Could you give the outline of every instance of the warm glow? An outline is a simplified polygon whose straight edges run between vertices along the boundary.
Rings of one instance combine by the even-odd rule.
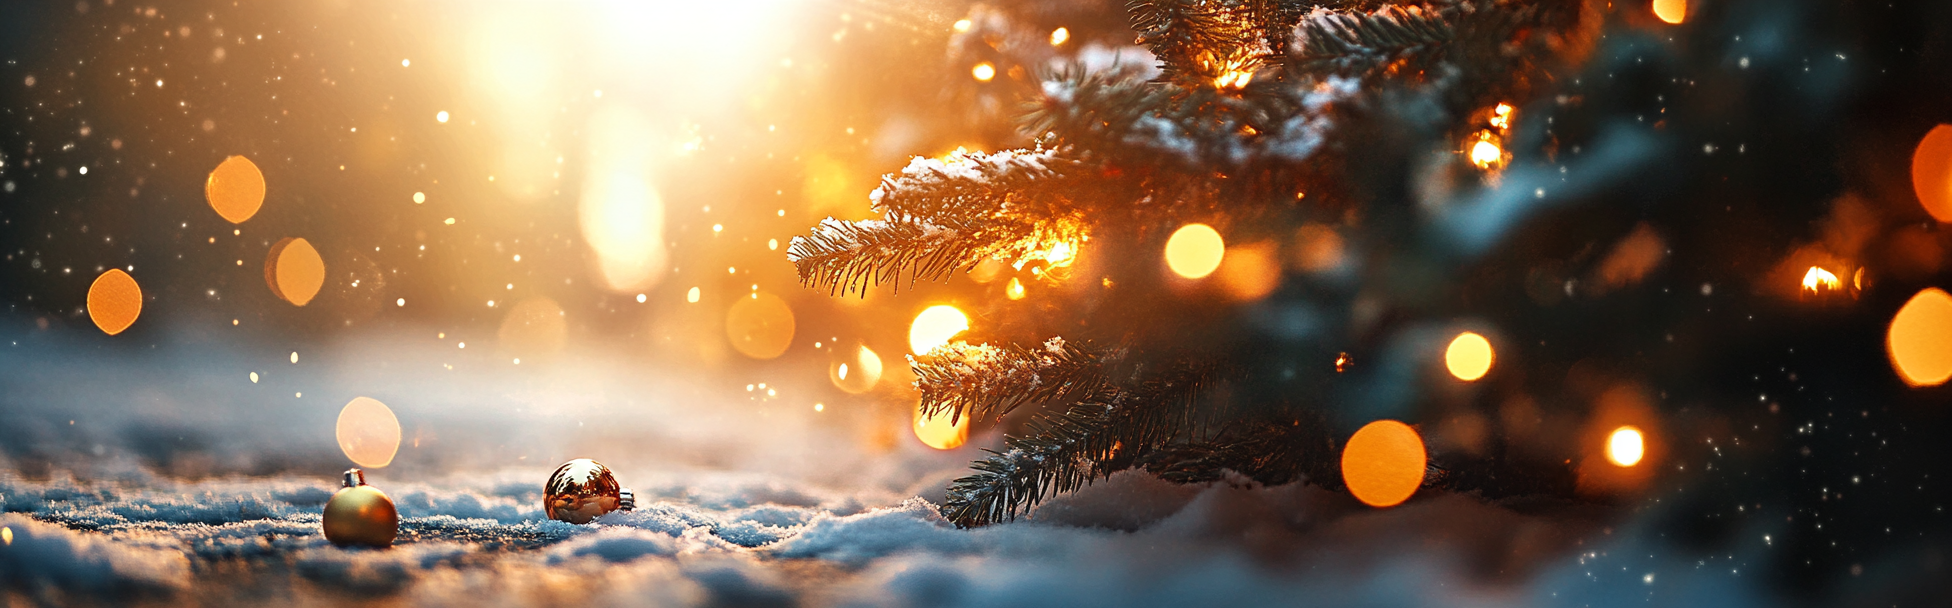
[[[1165,259],[1170,270],[1179,276],[1191,279],[1203,278],[1214,272],[1220,265],[1225,255],[1225,243],[1218,232],[1207,224],[1193,223],[1179,228],[1169,239],[1165,248]]]
[[[758,359],[772,359],[784,353],[790,345],[795,332],[795,318],[792,310],[781,298],[769,293],[755,292],[748,296],[738,298],[727,312],[726,321],[726,334],[735,349],[746,356]]]
[[[1497,142],[1497,137],[1489,132],[1490,131],[1480,132],[1476,142],[1472,144],[1469,153],[1470,161],[1480,169],[1489,170],[1501,167],[1506,160],[1504,151]]]
[[[881,377],[884,370],[882,361],[879,355],[864,345],[854,348],[836,348],[834,364],[830,368],[830,379],[836,387],[847,393],[856,394],[865,393],[873,388]]]
[[[654,286],[668,273],[668,249],[665,244],[665,206],[648,173],[650,154],[642,142],[656,140],[656,133],[642,117],[621,109],[603,110],[590,120],[591,158],[584,176],[578,219],[586,243],[594,251],[599,274],[609,288],[618,292],[638,292]]]
[[[972,24],[971,20],[967,19],[962,19],[953,23],[952,26],[953,31],[958,32],[965,32],[969,30]]]
[[[322,287],[326,275],[323,261],[317,250],[305,239],[287,237],[274,244],[266,256],[265,278],[274,295],[297,306],[305,306],[315,297]]]
[[[1236,89],[1243,88],[1250,83],[1254,75],[1253,71],[1245,70],[1227,70],[1214,79],[1215,87],[1223,89]]]
[[[443,110],[442,111],[438,111],[435,117],[438,123],[445,123],[449,121],[449,113]]]
[[[687,291],[686,300],[689,303],[696,303],[700,301],[701,295],[701,291],[699,287],[694,286]]]
[[[1645,450],[1643,434],[1638,428],[1631,426],[1622,426],[1612,432],[1609,437],[1606,449],[1606,457],[1613,463],[1621,467],[1631,467],[1637,464],[1642,460]]]
[[[1895,370],[1906,383],[1914,387],[1937,386],[1952,378],[1952,296],[1936,287],[1922,290],[1907,302],[1892,319],[1887,336],[1887,352]]]
[[[554,301],[546,297],[534,297],[522,301],[511,307],[503,319],[497,335],[500,346],[504,352],[521,357],[539,358],[560,353],[566,344],[567,328],[566,312]]]
[[[973,77],[977,80],[983,82],[988,82],[994,78],[996,71],[993,65],[987,62],[983,62],[975,65],[971,71]]]
[[[209,175],[206,182],[206,198],[213,209],[226,220],[234,224],[241,223],[249,219],[259,211],[265,197],[265,181],[258,167],[250,160],[242,156],[230,156],[217,166]]]
[[[915,317],[909,333],[909,342],[912,352],[919,355],[926,354],[937,347],[947,344],[956,336],[969,328],[968,319],[962,311],[950,305],[936,305],[928,307]]]
[[[1342,266],[1344,256],[1344,243],[1342,237],[1331,227],[1318,224],[1310,224],[1304,226],[1297,231],[1295,239],[1295,261],[1301,269],[1310,272],[1323,272]]]
[[[416,192],[412,195],[412,199],[415,204],[422,204],[425,202],[426,198],[423,192]]]
[[[1407,500],[1422,483],[1427,467],[1425,446],[1417,432],[1406,424],[1392,420],[1379,420],[1366,425],[1349,439],[1342,452],[1341,469],[1345,484],[1357,499],[1373,507],[1390,507]]]
[[[363,396],[354,399],[343,408],[337,420],[336,429],[337,442],[347,457],[359,466],[367,468],[382,468],[388,466],[395,457],[402,435],[400,423],[393,412],[382,402]]]
[[[1059,27],[1052,31],[1050,38],[1050,44],[1053,46],[1058,46],[1063,44],[1069,40],[1070,36],[1067,28],[1063,27]]]
[[[1006,297],[1011,300],[1021,300],[1025,298],[1027,294],[1025,287],[1018,278],[1013,277],[1006,286],[1005,291]]]
[[[1823,268],[1812,266],[1805,275],[1802,281],[1803,290],[1813,294],[1822,294],[1828,292],[1833,292],[1840,288],[1841,284],[1837,276]]]
[[[1493,364],[1494,356],[1493,348],[1486,338],[1474,332],[1462,332],[1450,343],[1445,354],[1446,365],[1451,374],[1461,380],[1474,381],[1483,377]]]
[[[1952,125],[1940,124],[1935,127],[1922,138],[1916,148],[1912,162],[1912,177],[1915,194],[1928,213],[1938,221],[1952,223]]]
[[[949,410],[940,411],[936,416],[923,417],[918,403],[914,419],[913,427],[916,437],[927,446],[940,450],[951,450],[962,446],[968,441],[969,416],[962,416],[952,424],[951,420],[952,414]]]
[[[1492,109],[1492,116],[1489,121],[1490,125],[1495,128],[1503,130],[1510,128],[1513,113],[1515,108],[1511,105],[1507,103],[1500,103]]]
[[[1280,285],[1282,276],[1281,266],[1276,257],[1277,252],[1274,243],[1264,242],[1229,248],[1224,256],[1224,262],[1218,270],[1217,279],[1229,296],[1237,300],[1250,301],[1262,299],[1271,293]]]
[[[86,297],[88,314],[95,325],[108,335],[116,335],[127,329],[139,316],[142,306],[142,296],[140,288],[134,279],[121,269],[110,269],[102,274],[91,284]]]
[[[1654,0],[1652,6],[1653,13],[1661,20],[1670,24],[1681,24],[1685,19],[1687,7],[1687,0]]]

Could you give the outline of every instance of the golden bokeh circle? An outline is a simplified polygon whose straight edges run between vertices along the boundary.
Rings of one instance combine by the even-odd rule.
[[[1495,356],[1493,348],[1486,338],[1474,332],[1463,332],[1453,339],[1446,350],[1445,359],[1447,368],[1452,375],[1461,380],[1469,382],[1482,378],[1492,366]]]
[[[857,346],[852,348],[836,348],[834,359],[830,364],[830,379],[837,388],[851,394],[865,393],[874,387],[884,372],[884,364],[879,354],[864,346]]]
[[[354,399],[342,408],[336,423],[336,439],[344,454],[352,461],[362,467],[371,468],[382,468],[389,465],[396,455],[402,436],[400,423],[389,407],[377,400],[362,396]]]
[[[1656,17],[1669,24],[1679,24],[1685,21],[1688,6],[1687,0],[1653,0],[1652,10]]]
[[[1911,168],[1914,191],[1925,210],[1939,222],[1952,222],[1952,125],[1939,124],[1922,137],[1915,150]]]
[[[1379,420],[1367,424],[1349,439],[1342,452],[1341,467],[1344,480],[1350,491],[1359,500],[1373,507],[1393,507],[1408,499],[1421,486],[1427,467],[1427,455],[1423,441],[1413,428],[1396,420]]]
[[[913,419],[913,431],[918,440],[928,447],[939,450],[952,450],[967,444],[970,419],[966,414],[951,422],[952,414],[945,410],[933,416],[924,416],[918,402]]]
[[[1887,332],[1887,352],[1894,369],[1907,384],[1917,387],[1940,385],[1952,378],[1952,296],[1937,287],[1922,290],[1916,294],[1894,315]]]
[[[1224,240],[1214,228],[1205,224],[1193,223],[1180,227],[1169,239],[1165,248],[1165,259],[1170,270],[1179,276],[1190,279],[1204,278],[1219,268],[1226,252]]]
[[[736,300],[727,312],[726,323],[726,334],[734,349],[747,356],[757,359],[770,359],[778,357],[787,350],[795,333],[795,318],[792,310],[781,298],[769,293],[754,292],[750,295]]]
[[[99,276],[91,285],[87,294],[87,311],[94,324],[109,336],[119,334],[133,324],[139,316],[142,306],[142,295],[139,285],[130,275],[120,269],[110,269]]]
[[[1645,440],[1642,431],[1636,427],[1629,425],[1616,428],[1609,436],[1606,449],[1606,456],[1609,461],[1620,467],[1632,467],[1639,463],[1645,455]]]
[[[266,185],[262,174],[257,166],[244,156],[229,156],[209,174],[206,183],[206,197],[209,204],[221,217],[234,224],[242,223],[255,215],[261,207],[265,197]]]
[[[323,284],[325,276],[324,263],[317,250],[305,239],[287,237],[274,244],[268,252],[265,267],[266,281],[274,295],[297,306],[305,306],[316,296]]]
[[[937,347],[948,344],[955,336],[967,330],[969,326],[967,316],[954,306],[943,304],[928,307],[916,316],[911,325],[909,336],[909,343],[914,354],[924,355]]]

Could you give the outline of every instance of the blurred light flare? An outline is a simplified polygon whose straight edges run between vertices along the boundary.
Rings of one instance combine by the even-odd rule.
[[[790,306],[778,296],[769,293],[755,292],[746,297],[739,297],[727,311],[725,323],[726,336],[735,350],[751,358],[764,360],[778,357],[789,348],[796,330],[795,316]]]
[[[254,216],[260,209],[265,198],[266,186],[262,173],[252,161],[242,156],[229,156],[208,174],[205,186],[206,199],[211,207],[224,219],[234,224],[240,224]]]
[[[1224,241],[1217,231],[1210,226],[1200,223],[1192,223],[1181,227],[1172,234],[1165,247],[1166,262],[1171,272],[1188,279],[1201,279],[1213,273],[1221,265],[1226,251]]]
[[[1023,300],[1027,295],[1026,289],[1020,279],[1013,277],[1006,286],[1005,291],[1006,297],[1010,300]]]
[[[1506,161],[1506,154],[1498,142],[1499,137],[1487,130],[1480,132],[1468,152],[1469,158],[1473,165],[1482,170],[1489,171],[1502,168]]]
[[[653,138],[650,128],[637,113],[616,106],[600,111],[590,120],[591,160],[585,176],[582,198],[579,204],[579,223],[587,244],[596,253],[598,272],[605,285],[615,292],[634,292],[654,287],[667,273],[668,252],[665,243],[665,208],[663,200],[651,182],[649,149],[644,142]]]
[[[1393,420],[1378,420],[1367,424],[1350,437],[1342,452],[1341,469],[1346,484],[1353,495],[1365,504],[1378,508],[1395,506],[1410,498],[1422,483],[1427,467],[1427,453],[1422,439],[1416,430],[1404,423]]]
[[[1621,467],[1631,467],[1637,465],[1642,459],[1645,453],[1644,435],[1637,427],[1629,425],[1619,427],[1609,435],[1606,450],[1606,458],[1614,464]]]
[[[1475,381],[1486,375],[1493,364],[1495,356],[1494,350],[1486,338],[1479,334],[1467,331],[1459,334],[1450,342],[1445,354],[1446,367],[1452,375],[1460,380],[1468,382]]]
[[[92,322],[102,331],[111,336],[119,334],[133,324],[139,316],[142,308],[142,293],[139,285],[130,275],[121,269],[109,269],[92,282],[86,296],[87,312]]]
[[[274,295],[296,306],[304,307],[317,295],[323,285],[325,277],[325,265],[318,251],[304,238],[287,237],[274,244],[267,254],[265,273],[266,282]]]
[[[335,433],[338,444],[348,459],[364,468],[382,468],[387,466],[395,459],[402,435],[400,423],[391,409],[380,401],[362,396],[352,400],[343,408],[337,419]]]
[[[996,71],[994,66],[988,62],[981,62],[972,67],[971,72],[973,78],[980,82],[989,82],[995,77]]]
[[[1679,24],[1684,22],[1688,7],[1688,0],[1653,0],[1651,8],[1656,17],[1669,24]]]
[[[947,344],[957,335],[969,329],[968,317],[953,305],[939,304],[927,308],[917,315],[911,325],[908,338],[911,351],[918,355],[924,355],[936,348]]]
[[[1922,137],[1914,151],[1911,169],[1914,191],[1924,209],[1939,222],[1952,224],[1952,125],[1939,124]]]
[[[1069,40],[1070,34],[1067,27],[1058,27],[1050,33],[1049,41],[1052,46],[1061,46]]]
[[[1811,266],[1802,280],[1803,291],[1813,295],[1821,295],[1835,292],[1842,286],[1838,277],[1829,271],[1817,266]]]
[[[836,355],[834,363],[830,370],[830,379],[837,388],[851,394],[861,394],[873,389],[883,374],[884,370],[882,358],[874,351],[863,345],[852,349],[838,348],[834,349]]]
[[[1952,378],[1952,296],[1935,286],[1920,291],[1904,304],[1891,320],[1887,333],[1887,353],[1894,369],[1903,381],[1914,387],[1938,386]]]
[[[961,416],[952,423],[952,412],[946,409],[933,416],[924,416],[918,401],[914,415],[913,430],[918,440],[928,447],[939,450],[952,450],[960,447],[967,443],[969,431],[970,420],[969,416]]]

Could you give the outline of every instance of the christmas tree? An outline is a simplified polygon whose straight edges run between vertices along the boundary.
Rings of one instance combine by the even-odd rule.
[[[1020,430],[949,488],[942,515],[965,528],[1008,519],[1047,496],[1135,466],[1184,483],[1242,477],[1268,485],[1303,480],[1339,489],[1338,454],[1356,425],[1401,410],[1409,395],[1388,395],[1402,370],[1363,370],[1406,336],[1497,303],[1464,300],[1475,264],[1520,214],[1449,202],[1508,189],[1501,181],[1508,162],[1544,164],[1555,153],[1525,109],[1552,102],[1592,47],[1602,19],[1598,6],[1578,0],[1454,0],[1423,3],[1262,0],[1135,0],[1127,5],[1131,29],[1157,62],[1050,65],[1063,30],[1046,46],[1008,10],[980,8],[957,29],[998,57],[975,68],[980,81],[1002,72],[1023,81],[1028,107],[1017,123],[1025,148],[916,158],[869,195],[879,219],[824,221],[788,249],[803,282],[843,296],[884,284],[894,288],[1001,263],[1018,275],[993,289],[992,327],[912,359],[924,414],[1002,421]],[[1440,453],[1421,483],[1490,492],[1569,492],[1571,470],[1488,456],[1451,461]]]

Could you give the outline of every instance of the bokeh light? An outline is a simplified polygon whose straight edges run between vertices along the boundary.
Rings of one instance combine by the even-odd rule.
[[[951,339],[969,328],[967,316],[954,306],[944,304],[931,306],[919,313],[912,323],[909,333],[909,344],[913,353],[919,355],[926,354],[935,348],[949,343]]]
[[[1887,335],[1887,352],[1896,372],[1908,385],[1920,387],[1941,385],[1952,377],[1952,295],[1936,287],[1922,290],[1912,297],[1893,317]]]
[[[1229,248],[1224,255],[1224,262],[1218,270],[1218,280],[1231,298],[1244,301],[1260,300],[1273,292],[1281,284],[1282,272],[1281,265],[1276,258],[1277,252],[1274,244],[1264,242]]]
[[[749,357],[757,359],[771,359],[779,356],[787,350],[795,333],[795,319],[793,311],[780,297],[769,293],[755,292],[735,301],[728,311],[726,318],[726,334],[734,349]]]
[[[1450,373],[1458,379],[1469,382],[1482,378],[1492,366],[1495,356],[1492,346],[1486,338],[1474,332],[1462,332],[1451,341],[1445,353],[1445,362]]]
[[[1680,24],[1685,20],[1688,4],[1687,0],[1653,0],[1652,9],[1656,17],[1669,24]]]
[[[1177,275],[1190,279],[1204,278],[1218,269],[1225,255],[1225,243],[1218,232],[1207,224],[1193,223],[1179,228],[1169,239],[1165,248],[1165,259],[1170,270]]]
[[[265,270],[266,281],[274,295],[297,306],[304,306],[312,300],[322,287],[326,275],[323,261],[317,250],[305,239],[288,237],[273,244],[267,255]]]
[[[1911,170],[1914,190],[1921,204],[1930,215],[1940,222],[1952,222],[1952,125],[1940,124],[1929,131],[1919,142],[1914,153]]]
[[[837,388],[851,394],[860,394],[872,390],[884,372],[883,362],[879,354],[864,346],[858,346],[853,348],[834,348],[835,356],[830,366],[830,379]]]
[[[972,77],[981,82],[988,82],[994,78],[996,71],[993,65],[987,62],[975,64],[971,71]]]
[[[382,468],[388,466],[396,455],[402,436],[400,423],[391,409],[380,401],[362,396],[351,400],[340,412],[336,426],[336,438],[341,449],[350,460],[362,467],[369,468]]]
[[[957,448],[967,443],[970,420],[969,416],[961,416],[952,423],[952,412],[945,410],[933,416],[923,416],[918,402],[915,413],[913,427],[915,435],[923,444],[938,450],[949,450]]]
[[[1070,34],[1067,27],[1059,27],[1052,31],[1049,38],[1051,46],[1058,46],[1062,45],[1069,40]]]
[[[1833,273],[1820,267],[1812,266],[1807,271],[1802,281],[1802,288],[1804,292],[1815,295],[1820,295],[1834,292],[1840,288],[1841,284],[1837,276]]]
[[[657,137],[641,116],[619,109],[601,111],[590,120],[591,144],[590,168],[586,171],[579,211],[579,223],[587,244],[594,251],[600,277],[611,290],[619,292],[641,291],[652,287],[668,273],[665,237],[665,203],[651,182],[648,153],[643,143]]]
[[[1642,432],[1634,426],[1622,426],[1613,431],[1609,436],[1606,449],[1606,456],[1609,461],[1620,467],[1633,467],[1641,461],[1645,452],[1644,438]]]
[[[1341,469],[1346,485],[1357,499],[1373,507],[1389,507],[1399,504],[1411,497],[1422,483],[1427,466],[1425,445],[1419,434],[1407,424],[1393,420],[1378,420],[1365,425],[1349,439],[1342,452]]]
[[[206,197],[211,207],[224,219],[234,224],[241,223],[251,218],[259,211],[265,197],[266,187],[264,179],[258,167],[250,160],[242,156],[230,156],[220,163],[209,175],[206,182]]]
[[[1027,295],[1027,290],[1019,278],[1014,277],[1006,284],[1005,291],[1006,297],[1010,300],[1023,300]]]
[[[139,285],[130,275],[120,269],[110,269],[101,275],[91,284],[86,297],[88,313],[92,322],[102,331],[109,335],[119,334],[133,324],[140,314],[142,307],[142,295]]]

